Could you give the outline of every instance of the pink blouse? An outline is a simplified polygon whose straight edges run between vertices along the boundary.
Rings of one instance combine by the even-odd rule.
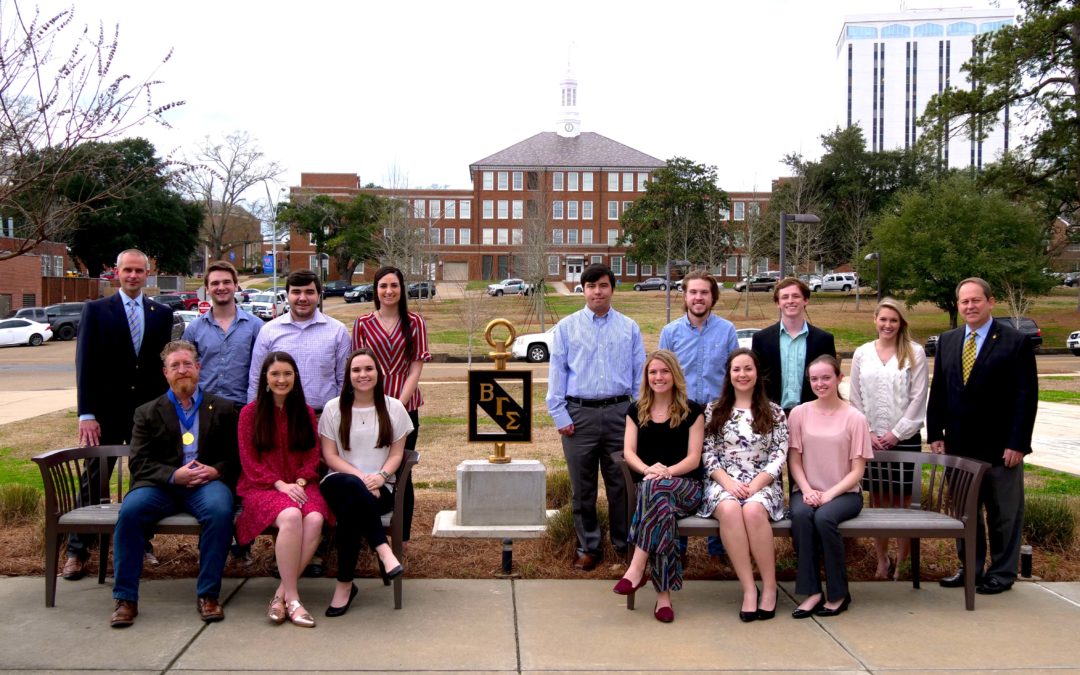
[[[811,401],[795,407],[788,418],[790,436],[789,452],[801,452],[803,469],[809,484],[814,490],[825,491],[839,483],[851,470],[853,460],[860,457],[867,459],[874,458],[868,424],[864,415],[848,403],[833,413],[823,415]],[[858,482],[848,491],[857,492],[861,489]]]

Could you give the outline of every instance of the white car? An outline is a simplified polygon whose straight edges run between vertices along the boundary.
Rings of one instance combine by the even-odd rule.
[[[548,361],[550,354],[554,337],[554,326],[543,333],[528,334],[517,337],[511,347],[511,352],[516,359],[524,359],[529,362],[536,363]]]
[[[759,328],[745,328],[741,329],[737,329],[736,334],[738,342],[740,348],[744,348],[748,349],[752,348],[752,339],[754,334],[760,330]]]
[[[809,284],[813,292],[824,291],[838,291],[847,292],[857,287],[858,283],[857,275],[853,273],[836,273],[825,275],[817,284]]]
[[[272,292],[263,292],[250,296],[251,300],[250,303],[244,303],[241,308],[264,320],[271,320],[288,310],[287,299],[287,293],[283,290],[279,290],[277,293],[276,303]],[[250,305],[249,309],[246,305]]]
[[[53,333],[50,325],[22,318],[14,318],[0,321],[0,345],[6,346],[11,345],[23,345],[38,346],[52,338]]]
[[[185,327],[200,316],[199,311],[183,310],[174,312],[174,314],[179,316],[184,322]]]
[[[1066,344],[1067,348],[1076,356],[1080,356],[1080,331],[1074,331],[1067,337]]]

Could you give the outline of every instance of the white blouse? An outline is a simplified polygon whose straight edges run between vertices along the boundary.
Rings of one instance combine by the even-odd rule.
[[[390,447],[374,447],[378,437],[378,421],[375,407],[352,407],[349,450],[345,451],[340,444],[340,420],[339,397],[335,397],[326,404],[319,422],[319,434],[337,443],[339,455],[351,465],[367,475],[380,471],[389,453]],[[393,430],[392,438],[396,441],[408,435],[413,429],[412,422],[403,404],[396,398],[386,397],[385,401]],[[332,469],[327,475],[335,473]]]
[[[850,403],[866,416],[872,433],[879,436],[891,431],[898,440],[904,440],[918,432],[924,424],[928,387],[928,366],[923,348],[915,342],[910,342],[911,358],[904,369],[899,369],[896,354],[883,364],[878,356],[874,340],[861,346],[855,351],[852,361],[850,380]]]

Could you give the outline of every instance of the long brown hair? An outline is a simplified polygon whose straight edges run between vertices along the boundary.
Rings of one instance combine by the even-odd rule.
[[[896,352],[898,369],[903,370],[912,359],[912,352],[909,325],[900,303],[891,297],[886,297],[881,300],[875,309],[874,315],[876,320],[882,308],[890,309],[898,315],[900,327],[896,337]]]
[[[649,385],[648,366],[654,360],[658,360],[668,367],[673,377],[672,399],[669,409],[669,426],[676,429],[689,414],[689,405],[684,376],[682,372],[675,354],[668,350],[657,350],[646,359],[642,377],[637,404],[639,426],[644,427],[651,420],[650,410],[654,400],[654,393]]]
[[[308,452],[316,445],[316,435],[306,401],[297,364],[290,354],[281,350],[268,353],[261,367],[257,391],[254,426],[254,444],[258,452],[262,453],[273,450],[276,444],[275,404],[273,394],[268,391],[268,369],[275,363],[286,363],[294,370],[294,385],[286,396],[283,408],[287,419],[287,445],[290,450],[296,452]]]
[[[393,442],[393,430],[385,399],[383,384],[383,372],[373,352],[367,348],[361,348],[353,351],[347,359],[345,376],[339,401],[340,422],[338,444],[343,451],[350,451],[349,443],[352,421],[352,408],[355,401],[355,394],[351,380],[351,368],[353,360],[359,356],[367,356],[373,361],[377,375],[374,391],[374,406],[376,410],[378,433],[375,447],[389,447]]]
[[[400,287],[400,294],[398,304],[399,322],[400,328],[405,344],[405,359],[408,364],[414,361],[416,357],[412,323],[409,316],[408,307],[408,290],[405,283],[403,274],[400,269],[392,266],[383,266],[376,271],[373,280],[373,300],[376,311],[382,307],[378,292],[379,281],[385,276],[392,274],[396,276]]]
[[[735,404],[736,396],[731,377],[731,370],[734,358],[745,355],[749,356],[754,364],[757,375],[752,395],[751,407],[752,421],[751,428],[756,434],[763,435],[771,433],[775,425],[774,413],[765,391],[764,382],[759,359],[755,352],[747,348],[739,348],[731,352],[727,360],[724,382],[720,397],[711,404],[712,410],[709,423],[705,430],[707,434],[715,435],[719,434],[723,426],[730,418]]]

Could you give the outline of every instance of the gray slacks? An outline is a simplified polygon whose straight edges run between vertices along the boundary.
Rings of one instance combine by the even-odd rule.
[[[978,505],[975,562],[977,568],[969,572],[975,574],[978,581],[985,582],[993,578],[1005,585],[1011,585],[1017,577],[1024,515],[1024,472],[1022,463],[1014,468],[1007,468],[1002,465],[992,466],[985,475],[980,488]],[[958,554],[962,565],[965,553],[963,539],[957,539]],[[984,572],[988,537],[990,561]]]
[[[601,555],[601,536],[596,507],[598,488],[598,467],[603,477],[608,501],[609,529],[612,544],[618,550],[625,551],[627,546],[628,513],[626,501],[626,485],[621,471],[612,457],[613,453],[622,451],[626,425],[626,403],[597,408],[585,407],[568,402],[567,407],[575,428],[575,435],[561,437],[572,488],[572,512],[580,551]]]
[[[815,508],[804,504],[802,492],[797,490],[791,493],[790,500],[792,537],[797,557],[796,593],[800,595],[812,595],[823,591],[818,571],[823,558],[827,588],[826,600],[833,602],[843,599],[848,593],[844,543],[839,531],[839,524],[858,515],[863,505],[862,492],[848,492],[838,496],[822,506]]]

